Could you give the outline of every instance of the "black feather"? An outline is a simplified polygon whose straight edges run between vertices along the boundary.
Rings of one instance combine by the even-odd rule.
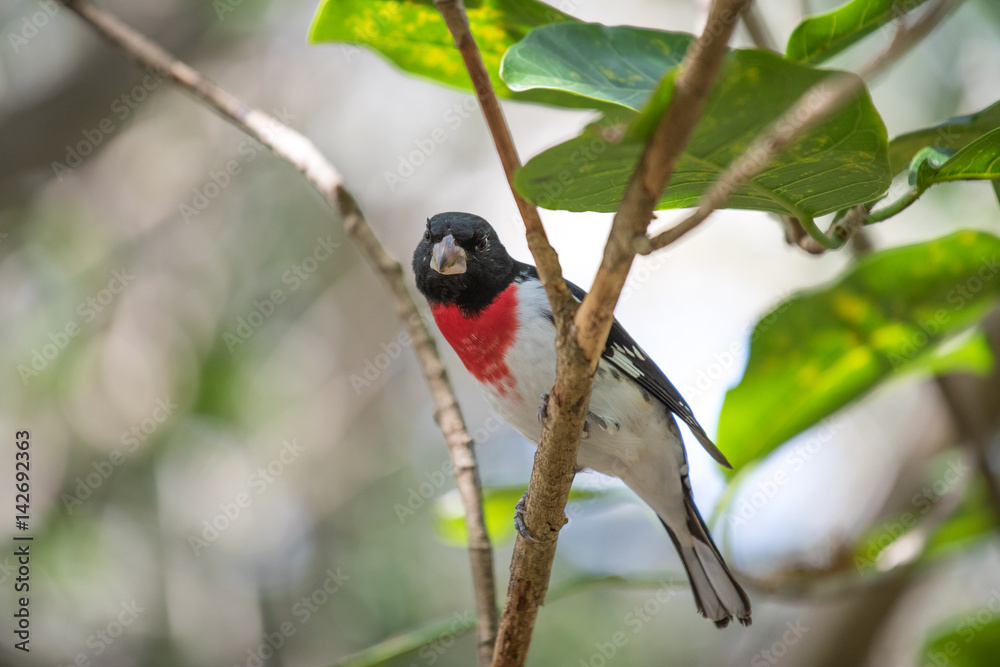
[[[670,411],[684,421],[705,449],[723,466],[731,468],[729,463],[718,449],[698,422],[689,406],[676,388],[659,368],[627,332],[615,318],[601,357],[636,382],[641,388],[647,391]],[[532,266],[517,261],[519,271],[516,280],[538,279],[537,270]],[[581,302],[586,295],[586,291],[568,280],[566,284],[575,298]],[[628,363],[624,363],[619,359],[615,359],[616,351],[628,358]]]

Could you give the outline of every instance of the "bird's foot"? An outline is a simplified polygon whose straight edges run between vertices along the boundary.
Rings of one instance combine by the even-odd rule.
[[[540,396],[540,406],[538,409],[538,418],[539,422],[543,427],[548,415],[548,405],[550,397],[550,393],[545,393]]]
[[[527,490],[515,505],[514,524],[517,531],[525,540],[534,543],[541,542],[533,536],[524,521],[524,514],[526,510]],[[547,399],[547,394],[543,397]]]

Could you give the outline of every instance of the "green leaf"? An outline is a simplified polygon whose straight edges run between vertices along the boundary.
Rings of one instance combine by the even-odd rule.
[[[853,0],[829,12],[807,18],[796,27],[790,36],[786,49],[786,57],[790,60],[814,64],[822,62],[842,51],[883,25],[923,4],[927,0]]]
[[[956,153],[950,155],[932,147],[921,149],[914,158],[910,166],[909,181],[911,186],[921,191],[934,184],[948,181],[963,180],[992,180],[1000,178],[1000,127],[985,134],[967,145]]]
[[[309,31],[309,42],[345,42],[368,45],[405,71],[469,91],[472,87],[461,57],[443,20],[431,0],[322,0]],[[535,27],[549,23],[576,20],[568,15],[544,3],[533,0],[480,0],[467,3],[466,8],[471,28],[498,96],[572,106],[573,102],[568,96],[556,93],[538,93],[512,94],[499,76],[500,61],[505,51]]]
[[[942,341],[974,324],[991,309],[1000,295],[1000,239],[985,233],[965,231],[932,241],[878,252],[856,262],[836,283],[789,298],[758,322],[751,337],[749,360],[742,381],[727,393],[720,417],[717,441],[736,471],[861,396],[881,382],[898,373],[927,367],[926,359]]]
[[[526,491],[525,486],[487,488],[483,490],[483,504],[484,518],[488,535],[494,543],[503,542],[514,538],[516,529],[513,521],[515,505]],[[464,511],[458,491],[454,490],[440,497],[435,503],[433,509],[434,528],[441,540],[448,545],[465,548],[468,544],[468,536],[465,524]],[[609,496],[613,492],[584,489],[571,489],[569,502],[576,502]]]
[[[983,376],[988,375],[993,369],[995,362],[993,352],[986,335],[982,330],[976,329],[968,336],[959,336],[941,345],[933,354],[923,357],[923,361],[914,360],[915,365],[913,370],[925,370],[934,375],[941,375],[953,372],[960,372]]]
[[[974,608],[939,626],[930,634],[922,649],[917,664],[942,665],[946,667],[995,667],[1000,651],[1000,601],[995,590],[992,595],[979,608]]]
[[[1000,128],[1000,101],[976,113],[952,118],[937,125],[897,136],[889,143],[889,157],[893,175],[906,168],[916,154],[925,147],[933,147],[943,151],[957,151],[994,129]]]
[[[673,69],[681,55],[680,45],[691,37],[629,27],[606,27],[594,24],[564,23],[536,29],[511,52],[518,60],[536,63],[536,69],[505,67],[504,74],[514,88],[541,87],[578,94],[589,100],[611,103],[639,111],[643,100],[653,99],[627,132],[609,130],[606,124],[591,125],[581,136],[554,147],[531,159],[515,176],[515,184],[522,194],[541,207],[574,211],[615,212],[648,137],[671,97]],[[886,135],[883,123],[866,91],[850,104],[805,134],[752,181],[736,191],[728,207],[768,211],[800,217],[813,217],[877,199],[890,185]],[[694,205],[719,174],[769,125],[809,88],[835,73],[788,62],[777,55],[761,51],[737,50],[729,54],[718,83],[657,207],[676,208]],[[628,76],[629,56],[643,54],[630,80]]]
[[[609,27],[599,24],[567,23],[555,29],[551,26],[534,30],[527,37],[510,48],[502,60],[501,76],[514,91],[538,89],[565,91],[593,100],[615,104],[634,110],[641,109],[668,70],[680,64],[687,49],[694,40],[693,35],[627,27]]]

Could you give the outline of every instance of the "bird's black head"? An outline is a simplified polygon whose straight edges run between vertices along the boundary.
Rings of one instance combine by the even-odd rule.
[[[423,238],[414,252],[413,265],[417,287],[429,301],[456,305],[468,313],[475,313],[486,307],[511,284],[517,272],[516,263],[509,255],[494,230],[486,220],[471,214],[459,212],[446,212],[429,218]]]

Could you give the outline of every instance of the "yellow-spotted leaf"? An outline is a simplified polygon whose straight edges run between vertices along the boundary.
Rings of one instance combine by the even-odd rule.
[[[309,37],[310,42],[345,42],[344,55],[349,57],[356,44],[371,47],[403,70],[448,85],[469,90],[471,84],[461,57],[445,24],[432,0],[322,0],[310,28]],[[536,27],[550,23],[575,20],[566,14],[538,0],[479,0],[466,5],[470,26],[498,95],[524,100],[574,106],[573,97],[556,92],[539,91],[513,94],[499,77],[500,61],[505,51]]]
[[[1000,239],[984,232],[964,231],[937,240],[878,252],[859,261],[833,284],[789,298],[760,320],[751,335],[749,360],[742,381],[727,393],[719,421],[718,442],[736,471],[861,396],[881,382],[902,372],[921,369],[946,370],[940,361],[931,361],[941,343],[979,321],[1000,297]],[[957,354],[953,359],[960,368],[969,362],[969,354]],[[982,354],[972,351],[973,358]]]

